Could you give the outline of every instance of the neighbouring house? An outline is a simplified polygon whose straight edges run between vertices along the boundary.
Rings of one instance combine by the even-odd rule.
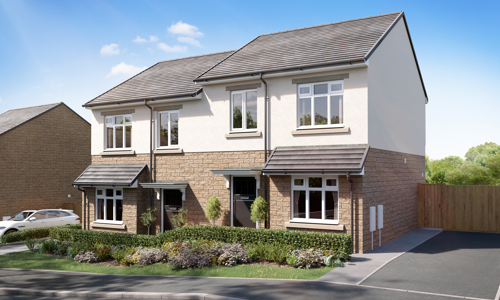
[[[92,163],[73,183],[86,191],[90,229],[132,233],[147,233],[138,216],[151,204],[158,208],[155,233],[170,229],[172,215],[181,207],[188,209],[188,224],[210,224],[203,214],[207,201],[213,194],[221,200],[224,215],[217,221],[218,225],[255,227],[248,209],[257,195],[263,196],[269,203],[269,217],[265,227],[276,229],[312,230],[353,233],[356,252],[371,250],[370,207],[383,205],[384,215],[381,242],[385,243],[417,228],[417,183],[425,183],[425,108],[427,97],[403,11],[388,14],[262,35],[237,50],[160,62],[83,105],[92,111]],[[373,234],[377,246],[379,230]]]
[[[62,102],[58,103],[8,110],[0,115],[0,216],[11,216],[23,210],[31,209],[36,210],[40,209],[61,208],[73,209],[78,213],[81,209],[81,193],[72,184],[74,180],[91,161],[90,151],[91,139],[91,125]]]

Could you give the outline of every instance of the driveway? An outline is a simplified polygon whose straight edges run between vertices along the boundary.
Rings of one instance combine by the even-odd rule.
[[[500,234],[490,233],[443,231],[427,241],[393,260],[362,282],[359,286],[366,286],[390,288],[452,295],[488,299],[494,299],[499,291],[500,279]]]

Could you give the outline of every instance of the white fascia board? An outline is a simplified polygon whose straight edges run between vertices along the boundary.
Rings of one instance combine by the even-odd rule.
[[[276,175],[299,176],[297,177],[304,176],[343,176],[347,175],[347,172],[331,173],[323,173],[319,172],[315,173],[268,173],[264,171],[263,170],[263,175],[271,176]],[[349,172],[350,177],[351,176],[360,176],[364,175],[364,166],[361,171],[362,172],[357,173],[353,173]]]
[[[283,72],[267,74],[264,72],[262,76],[264,78],[270,78],[288,76],[306,74],[322,72],[341,70],[357,68],[368,67],[368,61],[365,62],[347,65],[341,65],[328,67],[316,68],[294,71]],[[223,79],[218,79],[210,80],[206,82],[195,82],[202,86],[207,85],[211,85],[223,83],[227,83],[243,81],[255,80],[259,80],[259,73],[254,76],[247,76],[235,78]]]
[[[164,104],[174,102],[181,102],[197,100],[201,100],[202,99],[202,95],[201,93],[194,97],[184,97],[159,100],[147,100],[147,104],[153,107],[158,104]],[[140,106],[144,105],[144,102],[130,102],[132,103],[115,104],[105,105],[99,106],[85,107],[86,109],[91,110],[95,110],[111,108],[119,108],[123,107]]]

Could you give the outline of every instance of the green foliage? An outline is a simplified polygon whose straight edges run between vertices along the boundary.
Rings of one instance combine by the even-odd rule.
[[[40,239],[44,238],[49,237],[50,233],[54,231],[58,231],[60,229],[81,229],[81,224],[77,224],[73,225],[69,225],[49,227],[36,228],[23,230],[12,233],[6,235],[2,235],[1,240],[2,244],[15,242],[24,241],[28,239]],[[60,239],[63,240],[65,239]]]
[[[431,174],[430,178],[426,178],[426,182],[434,184],[446,183],[446,178],[445,180],[446,173],[451,171],[455,169],[463,164],[463,159],[457,156],[449,156],[439,160],[432,160],[429,162],[430,174]]]
[[[251,215],[250,219],[255,222],[262,222],[266,220],[267,216],[268,203],[260,196],[255,199],[251,206]]]
[[[135,252],[133,248],[126,246],[119,246],[121,247],[116,247],[111,253],[111,255],[113,258],[114,259],[122,265],[127,265],[127,261],[125,259],[126,257],[130,255],[130,256],[134,254]]]
[[[110,255],[111,257],[111,251],[112,249],[110,245],[104,244],[97,244],[93,247],[95,248],[95,253],[99,260],[100,261],[105,261]]]
[[[38,243],[39,243],[39,241],[35,239],[29,238],[27,239],[26,239],[24,243],[28,248],[31,251],[33,251]]]
[[[187,222],[187,216],[188,210],[183,209],[185,208],[180,208],[177,214],[174,215],[172,219],[172,222],[175,228],[180,228],[184,226]]]
[[[465,155],[466,161],[482,166],[486,166],[486,161],[488,157],[493,156],[500,152],[500,145],[492,142],[486,142],[485,144],[479,145],[475,147],[471,147]]]
[[[150,230],[151,226],[155,223],[156,219],[155,213],[157,212],[157,208],[155,207],[148,207],[146,212],[143,212],[140,217],[140,219],[144,226],[146,226],[148,229],[148,234],[150,234]]]
[[[249,246],[255,244],[269,244],[278,243],[282,245],[289,245],[296,249],[312,248],[325,250],[342,251],[346,253],[351,253],[352,240],[350,235],[338,233],[314,232],[271,229],[262,229],[239,227],[215,226],[187,226],[170,230],[155,236],[97,231],[62,229],[56,231],[52,231],[50,237],[62,240],[78,242],[89,245],[99,244],[118,245],[123,245],[131,247],[160,247],[166,242],[194,240],[206,240],[217,241],[227,243],[238,243]]]
[[[426,183],[432,183],[430,182],[432,175],[432,171],[430,165],[430,160],[429,156],[426,155],[425,158],[425,177]]]
[[[48,239],[48,240],[42,242],[40,246],[41,249],[43,253],[50,254],[54,254],[57,249],[57,240],[52,239]]]
[[[496,182],[497,185],[500,185],[500,153],[498,153],[493,156],[488,157],[485,161],[485,164],[493,178]]]
[[[490,173],[488,168],[475,164],[471,162],[467,162],[453,170],[447,172],[445,176],[445,180],[448,184],[455,185],[487,185],[494,184],[494,180]]]
[[[211,196],[207,203],[205,215],[207,219],[212,220],[212,224],[215,225],[215,220],[219,218],[221,215],[221,205],[219,199],[215,196]]]

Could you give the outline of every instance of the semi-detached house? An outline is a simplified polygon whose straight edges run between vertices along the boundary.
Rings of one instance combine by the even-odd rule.
[[[155,232],[168,231],[172,214],[181,207],[187,209],[189,224],[210,224],[203,214],[208,198],[215,195],[222,201],[223,215],[216,224],[228,226],[256,226],[250,219],[249,207],[257,195],[264,196],[270,208],[266,227],[276,229],[315,230],[350,233],[354,227],[355,251],[363,252],[371,249],[371,234],[369,226],[370,207],[384,205],[384,228],[380,231],[382,244],[417,228],[417,183],[424,183],[425,161],[425,108],[427,97],[404,14],[400,12],[262,35],[237,50],[160,62],[85,104],[92,113],[92,163],[73,184],[86,191],[86,209],[89,229],[144,234],[146,229],[139,220],[140,214],[152,204],[158,208]],[[378,241],[378,229],[373,237]]]

